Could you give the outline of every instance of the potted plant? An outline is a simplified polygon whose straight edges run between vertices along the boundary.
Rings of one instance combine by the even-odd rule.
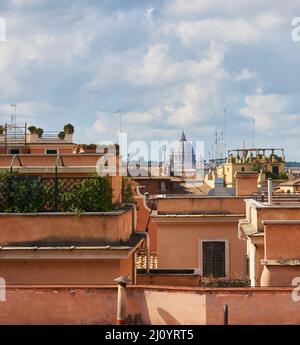
[[[66,139],[65,138],[65,134],[67,134],[63,131],[60,131],[58,134],[58,138],[62,140]]]
[[[95,144],[81,144],[80,147],[80,152],[83,153],[96,153],[96,151],[97,145]]]
[[[1,124],[0,126],[0,134],[1,136],[4,132],[4,128]]]
[[[44,132],[45,131],[41,128],[37,128],[35,132],[38,136],[38,138],[42,138],[42,136]]]
[[[71,124],[66,124],[64,127],[64,132],[67,134],[73,134],[74,132],[74,126]]]
[[[37,129],[36,127],[32,125],[33,126],[29,126],[28,129],[29,133],[30,131],[30,134],[35,134]]]

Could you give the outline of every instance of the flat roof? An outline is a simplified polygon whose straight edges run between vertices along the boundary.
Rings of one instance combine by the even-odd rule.
[[[46,212],[26,213],[10,213],[0,212],[0,217],[7,216],[11,216],[15,217],[22,216],[34,217],[43,216],[70,216],[74,217],[74,213],[72,212]],[[104,212],[82,212],[79,217],[90,216],[115,216],[123,214],[132,208],[124,208],[122,209]]]
[[[157,196],[157,199],[245,199],[245,196],[233,196],[229,195],[223,196],[213,196],[202,194],[161,194]],[[250,195],[249,198],[251,198]]]

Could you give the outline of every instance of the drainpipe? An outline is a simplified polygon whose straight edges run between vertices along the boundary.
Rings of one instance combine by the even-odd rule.
[[[267,182],[268,184],[268,205],[271,206],[272,204],[272,179],[270,178],[269,177]]]
[[[137,219],[137,211],[136,204],[132,203],[128,203],[127,205],[132,207],[133,211],[132,216],[132,232],[135,232],[136,231]]]
[[[117,306],[117,314],[116,325],[125,325],[126,315],[126,290],[127,284],[131,281],[125,276],[121,276],[115,279],[115,280],[118,284]]]
[[[148,275],[150,271],[150,239],[149,234],[146,230],[145,232],[138,231],[139,234],[144,234],[146,237],[146,244],[147,254],[146,271]],[[133,224],[133,229],[132,227],[133,232],[136,232],[136,228],[137,214],[136,205],[133,203],[131,203],[127,205],[130,205],[133,209],[133,216],[132,220]]]

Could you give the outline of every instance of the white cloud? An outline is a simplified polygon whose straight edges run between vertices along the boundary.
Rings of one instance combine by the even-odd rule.
[[[289,133],[289,140],[285,143],[295,152],[297,137],[299,105],[296,94],[300,79],[297,56],[298,46],[290,41],[291,19],[300,9],[299,0],[290,0],[288,6],[280,0],[188,0],[154,1],[151,6],[140,2],[102,2],[76,0],[72,6],[63,1],[59,6],[52,1],[12,0],[7,5],[4,13],[7,24],[7,41],[0,45],[0,104],[6,105],[16,100],[20,116],[33,114],[37,123],[41,121],[45,129],[72,121],[79,130],[75,133],[79,141],[96,142],[98,138],[105,139],[115,138],[119,125],[113,114],[116,109],[123,109],[123,127],[135,138],[151,137],[177,139],[183,127],[191,137],[205,136],[207,141],[213,141],[214,131],[223,127],[223,108],[227,109],[227,121],[235,125],[228,128],[228,139],[234,141],[248,135],[248,116],[255,116],[257,120],[257,136],[265,139],[264,131],[270,131],[269,140],[274,140]]]
[[[250,80],[255,78],[256,77],[256,73],[252,71],[247,68],[243,68],[235,77],[235,80],[238,81]]]
[[[297,109],[294,109],[293,104],[293,97],[279,94],[260,94],[256,95],[249,95],[245,97],[246,106],[241,109],[241,114],[247,117],[255,118],[256,124],[256,130],[267,134],[266,131],[273,131],[268,133],[268,135],[274,135],[278,134],[278,131],[290,131],[291,129],[300,128],[299,119],[300,121],[300,110],[297,114]]]
[[[236,42],[239,43],[247,44],[255,42],[259,39],[259,32],[256,27],[244,19],[235,19],[231,20],[217,19],[204,19],[206,20],[182,22],[178,25],[174,25],[173,30],[185,46],[193,46],[214,40],[219,42],[230,43]]]

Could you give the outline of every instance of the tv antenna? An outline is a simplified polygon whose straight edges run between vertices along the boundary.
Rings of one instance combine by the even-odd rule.
[[[254,148],[255,140],[255,118],[250,116],[248,116],[252,122],[252,148]]]
[[[122,131],[122,111],[120,110],[118,110],[114,112],[114,114],[119,116],[119,130],[121,134]]]
[[[16,110],[17,106],[16,103],[12,103],[11,105],[10,103],[10,111],[11,123],[11,127],[16,127]]]
[[[224,155],[226,158],[227,144],[227,139],[226,134],[227,136],[226,127],[226,109],[224,108],[223,126],[223,130],[224,142]]]

